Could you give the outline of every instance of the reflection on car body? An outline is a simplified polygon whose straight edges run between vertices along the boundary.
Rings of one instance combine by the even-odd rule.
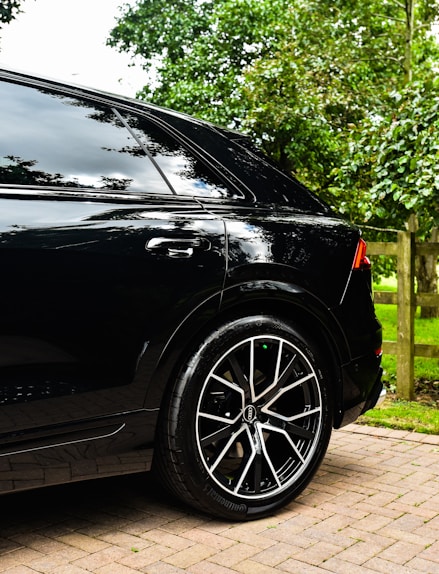
[[[279,508],[309,484],[325,453],[332,428],[346,425],[375,404],[382,390],[380,378],[381,330],[372,306],[370,269],[359,230],[338,217],[306,188],[254,150],[243,136],[181,114],[125,98],[3,70],[0,75],[2,133],[0,137],[0,412],[0,490],[5,492],[101,476],[153,470],[172,493],[197,508],[222,517],[237,519],[258,518]]]

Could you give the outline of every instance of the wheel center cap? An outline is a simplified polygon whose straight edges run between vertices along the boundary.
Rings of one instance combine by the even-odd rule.
[[[243,417],[244,421],[248,423],[252,423],[256,420],[257,416],[257,412],[256,407],[252,405],[248,405],[244,410]]]

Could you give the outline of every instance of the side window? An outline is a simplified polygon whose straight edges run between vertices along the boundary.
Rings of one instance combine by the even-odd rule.
[[[90,101],[37,88],[2,82],[0,86],[0,185],[16,185],[46,187],[77,188],[93,191],[123,191],[159,194],[170,194],[171,190],[139,144],[109,107],[97,104]]]
[[[229,188],[221,181],[219,177],[170,135],[154,124],[139,116],[123,112],[124,117],[131,130],[143,145],[147,147],[153,158],[168,180],[176,194],[188,196],[208,198],[234,198],[243,196],[234,190]]]

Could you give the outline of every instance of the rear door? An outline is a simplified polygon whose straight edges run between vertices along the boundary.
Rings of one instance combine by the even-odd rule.
[[[0,192],[0,416],[1,452],[6,453],[28,448],[34,439],[66,432],[67,427],[120,415],[142,411],[147,379],[135,375],[140,362],[148,373],[176,326],[205,299],[219,297],[225,274],[225,243],[223,221],[205,211],[192,197],[192,188],[209,188],[214,195],[221,192],[221,185],[188,152],[146,118],[88,98],[46,88],[6,82],[1,83]],[[144,426],[143,443],[153,436]]]

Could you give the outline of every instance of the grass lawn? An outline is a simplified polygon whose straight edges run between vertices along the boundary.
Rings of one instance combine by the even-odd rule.
[[[386,401],[379,407],[367,412],[357,421],[362,424],[366,424],[404,430],[410,430],[433,434],[439,434],[439,359],[415,357],[415,383],[416,401],[410,402],[400,400],[397,395],[396,388],[396,357],[392,355],[384,355],[382,363],[384,373],[383,380],[388,393]],[[439,319],[419,319],[419,308],[415,317],[415,343],[432,344],[439,344]],[[397,330],[397,305],[376,305],[376,313],[383,326],[383,338],[387,340],[396,340]],[[396,291],[396,281],[387,279],[373,287],[377,290],[390,291]]]

